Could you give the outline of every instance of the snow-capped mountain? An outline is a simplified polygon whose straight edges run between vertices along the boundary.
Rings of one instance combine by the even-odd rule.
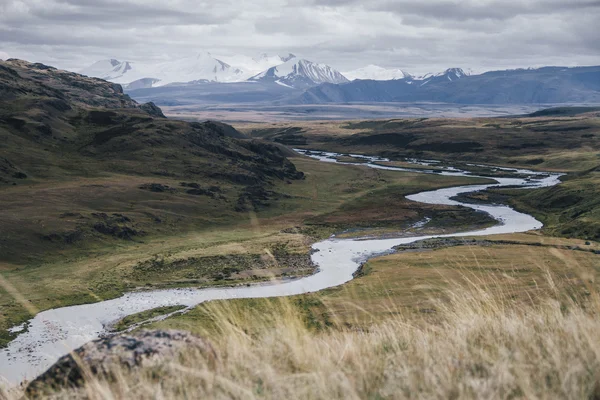
[[[287,55],[270,55],[265,52],[254,57],[244,56],[246,55],[224,56],[218,56],[219,59],[248,73],[248,78],[253,76],[272,67],[282,64],[296,57],[295,55],[290,53]]]
[[[412,77],[411,75],[401,69],[393,68],[390,69],[371,64],[365,67],[343,73],[344,76],[351,80],[361,79],[359,80],[376,80],[381,81],[403,79]]]
[[[422,86],[431,82],[455,81],[470,75],[460,68],[450,68],[442,72],[435,74],[427,74],[423,76],[414,78],[417,81],[419,81]]]
[[[151,67],[152,71],[147,73],[146,77],[160,79],[159,85],[163,85],[171,83],[185,83],[195,81],[224,82],[238,82],[244,79],[246,74],[242,69],[234,67],[214,57],[209,53],[202,53],[195,56],[179,59],[158,64],[158,65]]]
[[[100,78],[122,84],[132,84],[137,87],[144,87],[163,86],[168,84],[177,83],[199,82],[203,81],[210,82],[239,82],[248,78],[251,73],[232,66],[214,57],[209,53],[201,53],[197,55],[155,64],[142,65],[113,59],[96,62],[91,66],[80,71],[81,74]]]
[[[305,88],[314,86],[323,83],[333,83],[335,84],[348,82],[348,79],[338,71],[327,65],[323,64],[319,64],[303,59],[292,58],[280,65],[272,67],[250,78],[249,81],[262,82],[273,82],[280,85],[295,88]]]
[[[108,59],[99,61],[84,69],[79,72],[80,74],[120,83],[119,81],[123,78],[127,80],[135,73],[131,63],[127,61],[121,61],[114,59]],[[128,78],[124,78],[127,74]],[[138,79],[137,77],[133,79]]]

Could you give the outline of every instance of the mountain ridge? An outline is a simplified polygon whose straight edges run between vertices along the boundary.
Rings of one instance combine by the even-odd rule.
[[[248,81],[263,82],[272,82],[284,86],[295,88],[308,88],[323,83],[344,83],[349,81],[338,71],[325,64],[319,64],[303,59],[293,58],[280,65],[272,67],[248,79]]]
[[[477,75],[469,75],[458,69],[449,69],[443,75],[425,76],[420,79],[408,79],[388,81],[363,80],[340,84],[324,84],[308,89],[300,95],[286,100],[286,104],[313,104],[359,102],[436,102],[462,104],[530,104],[591,103],[600,103],[600,65],[590,67],[546,67],[534,69],[527,69],[492,71]]]

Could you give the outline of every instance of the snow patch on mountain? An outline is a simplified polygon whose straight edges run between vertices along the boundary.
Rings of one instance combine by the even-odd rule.
[[[280,55],[269,55],[264,53],[255,57],[241,56],[228,56],[224,57],[214,56],[209,53],[201,53],[197,55],[153,64],[141,64],[113,59],[101,60],[78,72],[84,75],[95,77],[134,87],[151,87],[177,83],[221,82],[226,83],[244,81],[260,72],[289,61],[295,58],[294,54]]]
[[[291,58],[283,64],[272,67],[250,78],[249,81],[272,82],[296,88],[304,88],[314,86],[323,83],[333,83],[335,84],[348,82],[348,79],[338,71],[327,65],[315,63],[304,59]]]
[[[270,68],[284,63],[296,57],[294,54],[282,55],[270,55],[265,52],[254,57],[244,56],[246,55],[224,56],[219,56],[218,58],[237,68],[241,69],[247,73],[246,79]]]
[[[371,64],[365,67],[342,73],[345,77],[351,80],[376,80],[380,81],[404,79],[412,77],[411,75],[404,71],[400,69],[394,68],[390,68],[390,69]]]
[[[343,74],[329,66],[298,58],[294,54],[278,55],[260,54],[254,57],[240,55],[234,56],[215,56],[209,53],[201,53],[193,56],[152,64],[143,64],[113,59],[101,60],[79,72],[85,75],[96,77],[125,85],[129,88],[145,88],[175,84],[199,84],[209,82],[229,83],[240,82],[266,82],[288,87],[303,89],[325,83],[339,84],[358,79],[382,81],[393,80],[403,80],[410,84],[423,86],[433,81],[438,82],[443,81],[452,82],[471,74],[460,68],[451,68],[439,73],[415,77],[398,68],[385,68],[375,65],[370,65]]]
[[[133,86],[141,85],[161,86],[174,83],[186,83],[195,81],[202,82],[239,82],[245,80],[251,74],[242,69],[234,67],[214,57],[209,53],[201,53],[194,56],[153,64],[144,65],[113,59],[99,61],[78,72],[84,75],[95,77],[122,84],[137,83]]]
[[[245,73],[242,69],[234,67],[214,57],[209,53],[202,53],[195,56],[175,60],[162,63],[151,67],[150,71],[146,72],[146,78],[153,78],[160,79],[159,85],[165,85],[171,83],[185,83],[193,81],[228,82],[238,82],[244,79]]]
[[[421,86],[425,85],[433,81],[439,82],[440,81],[447,81],[451,82],[462,78],[470,75],[470,73],[466,72],[461,68],[450,68],[442,72],[433,74],[427,74],[420,77],[415,77],[414,79],[422,82]]]
[[[84,69],[78,72],[84,75],[114,81],[124,77],[128,72],[131,77],[133,68],[131,63],[127,61],[121,61],[114,59],[108,59],[99,61]]]

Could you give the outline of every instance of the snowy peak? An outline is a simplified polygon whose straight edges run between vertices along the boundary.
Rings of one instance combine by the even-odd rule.
[[[348,79],[338,71],[327,65],[323,64],[319,64],[303,59],[298,59],[294,57],[280,65],[275,66],[249,79],[249,81],[272,82],[284,86],[295,88],[305,88],[315,86],[322,83],[333,83],[335,84],[348,82]]]
[[[164,85],[171,83],[184,83],[196,81],[223,82],[236,82],[242,80],[244,76],[244,71],[214,57],[209,53],[200,53],[194,57],[184,58],[166,62],[150,67],[145,77],[160,79],[160,84]]]
[[[113,80],[121,78],[133,69],[131,65],[128,61],[121,61],[113,59],[99,61],[88,67],[80,71],[81,74],[93,77],[96,77],[107,80]]]
[[[216,57],[234,67],[243,71],[244,75],[239,81],[244,81],[253,76],[274,66],[282,64],[295,57],[292,53],[285,56],[275,55],[271,55],[266,53],[262,53],[254,57],[244,56],[245,55],[223,56]]]
[[[194,56],[164,62],[156,64],[142,65],[112,59],[99,61],[81,71],[82,74],[99,78],[123,84],[130,84],[135,82],[134,86],[141,85],[161,86],[174,83],[203,82],[237,82],[245,80],[249,74],[244,71],[214,57],[209,53],[200,53]]]
[[[450,68],[442,72],[435,74],[427,74],[421,77],[415,78],[415,80],[422,81],[421,85],[424,85],[433,81],[438,82],[448,81],[449,82],[456,81],[471,74],[465,72],[462,68]]]
[[[380,81],[404,79],[412,77],[411,75],[404,71],[400,69],[394,68],[389,69],[385,68],[372,64],[365,67],[343,73],[344,76],[351,80],[376,80]]]
[[[436,74],[430,74],[420,77],[414,77],[399,68],[386,68],[372,64],[343,74],[329,66],[297,57],[293,54],[275,55],[264,53],[251,57],[242,55],[230,56],[217,56],[207,52],[201,52],[196,54],[191,53],[188,57],[175,59],[158,63],[147,64],[133,63],[112,58],[99,61],[79,72],[83,74],[134,87],[152,87],[179,84],[189,84],[211,82],[226,83],[250,81],[275,83],[283,86],[303,89],[325,83],[339,84],[358,79],[383,81],[392,80],[405,80],[408,84],[425,85],[431,82],[452,82],[471,74],[460,68],[451,68]]]
[[[449,68],[440,75],[451,81],[460,79],[469,75],[461,68]]]

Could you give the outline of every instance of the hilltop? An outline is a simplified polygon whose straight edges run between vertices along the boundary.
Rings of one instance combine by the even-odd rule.
[[[124,93],[120,85],[20,60],[0,62],[0,134],[2,141],[0,164],[1,205],[0,220],[5,232],[0,241],[0,260],[21,260],[67,245],[116,239],[121,240],[154,233],[160,230],[182,229],[206,220],[208,214],[202,210],[218,208],[220,213],[234,213],[253,199],[244,188],[251,187],[258,194],[275,181],[303,178],[278,146],[247,138],[228,125],[213,122],[191,123],[166,119],[159,108],[152,103],[139,104]],[[160,202],[168,195],[171,201],[167,205]]]

